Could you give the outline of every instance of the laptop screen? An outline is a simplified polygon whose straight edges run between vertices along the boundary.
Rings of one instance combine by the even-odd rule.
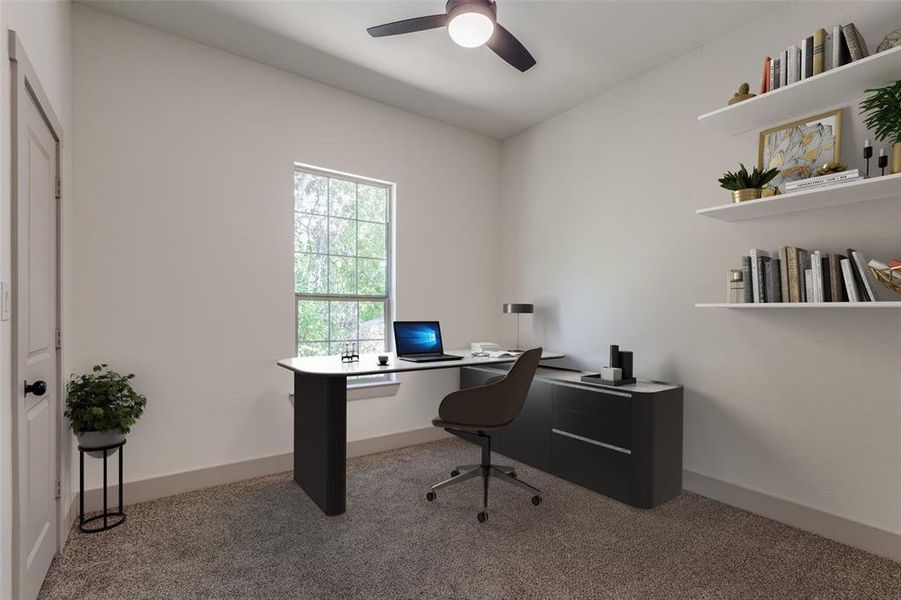
[[[397,321],[393,323],[394,328],[395,344],[397,355],[401,356],[413,354],[444,353],[439,324],[436,320],[431,322]]]

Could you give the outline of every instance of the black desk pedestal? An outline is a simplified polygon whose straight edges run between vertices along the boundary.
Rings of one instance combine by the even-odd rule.
[[[106,531],[122,524],[125,520],[126,516],[123,510],[123,460],[125,440],[118,443],[97,447],[86,447],[78,446],[79,456],[79,530],[85,533],[94,533]],[[84,505],[84,453],[93,451],[103,452],[103,485],[102,492],[103,496],[102,513],[86,519]],[[109,452],[118,448],[118,509],[114,511],[109,510],[107,498],[108,486],[108,470],[107,465]],[[102,519],[102,527],[87,527],[88,524]]]
[[[309,496],[326,514],[331,516],[343,514],[346,509],[346,440],[347,418],[346,392],[347,376],[321,376],[295,372],[294,377],[294,479]]]

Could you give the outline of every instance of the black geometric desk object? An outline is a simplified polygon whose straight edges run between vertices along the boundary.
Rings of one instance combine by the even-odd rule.
[[[79,456],[79,530],[85,533],[95,533],[109,530],[122,524],[125,520],[126,516],[123,510],[123,459],[125,440],[105,446],[89,447],[78,446]],[[84,458],[85,452],[95,452],[103,452],[103,508],[102,513],[86,519],[84,505]],[[107,494],[108,488],[108,476],[107,461],[110,451],[118,448],[118,509],[112,512],[108,508]],[[88,524],[102,519],[103,525],[100,527],[87,527]]]

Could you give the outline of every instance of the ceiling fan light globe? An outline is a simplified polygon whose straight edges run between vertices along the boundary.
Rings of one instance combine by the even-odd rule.
[[[448,32],[452,40],[457,44],[466,48],[474,48],[484,45],[491,37],[494,31],[495,21],[482,12],[472,11],[465,11],[453,16],[448,25]]]

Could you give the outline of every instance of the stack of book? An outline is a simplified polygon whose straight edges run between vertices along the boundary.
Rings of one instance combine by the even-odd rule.
[[[811,251],[795,247],[782,247],[775,253],[759,249],[751,249],[748,256],[742,256],[742,303],[758,303],[867,302],[877,301],[875,291],[879,287],[864,257],[859,251],[848,249],[845,254]],[[734,302],[731,295],[729,301]]]
[[[800,41],[800,45],[793,45],[777,54],[775,58],[765,57],[760,90],[761,94],[795,83],[868,56],[869,54],[865,41],[854,24],[845,25],[835,25],[829,30],[819,29],[810,36]]]
[[[786,194],[787,193],[804,190],[824,188],[845,183],[849,183],[861,179],[861,174],[858,168],[844,171],[833,173],[821,176],[789,181],[784,184]]]

